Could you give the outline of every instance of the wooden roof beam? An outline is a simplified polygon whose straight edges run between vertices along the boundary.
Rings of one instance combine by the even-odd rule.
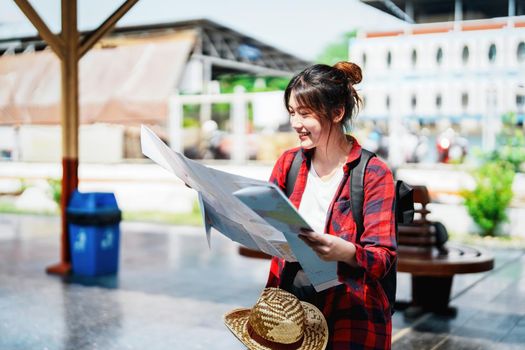
[[[38,31],[39,34],[48,44],[60,59],[64,59],[64,53],[65,45],[63,41],[60,36],[53,34],[49,28],[27,0],[13,0]]]
[[[119,20],[140,0],[126,0],[121,6],[102,23],[99,27],[84,38],[80,44],[79,53],[79,59],[92,48],[95,43],[112,29]]]

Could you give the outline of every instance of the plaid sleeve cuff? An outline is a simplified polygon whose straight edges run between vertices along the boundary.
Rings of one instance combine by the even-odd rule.
[[[337,266],[337,270],[338,278],[339,282],[345,283],[350,279],[355,279],[364,275],[365,269],[363,265],[358,262],[358,267],[353,267],[346,263],[338,261]],[[355,244],[356,250],[356,260],[357,258],[357,254],[358,250],[364,250],[359,244]]]
[[[366,271],[367,275],[374,279],[379,279],[384,277],[388,271],[391,265],[391,261],[395,260],[395,252],[388,251],[388,250],[382,247],[370,247],[364,248],[356,243],[356,259],[357,263],[362,269]]]

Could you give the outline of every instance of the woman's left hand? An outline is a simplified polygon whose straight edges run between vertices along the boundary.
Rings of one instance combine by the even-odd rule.
[[[347,263],[353,266],[358,266],[355,257],[355,246],[354,244],[334,235],[326,234],[321,234],[313,231],[305,230],[301,230],[299,236],[307,245],[311,247],[320,258],[325,261],[339,261]]]

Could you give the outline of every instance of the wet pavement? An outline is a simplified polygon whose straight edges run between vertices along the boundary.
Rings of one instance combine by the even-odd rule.
[[[236,307],[248,307],[254,303],[265,283],[269,261],[240,257],[237,245],[219,234],[212,234],[212,250],[208,249],[203,228],[122,222],[119,275],[94,278],[60,277],[45,274],[46,267],[59,261],[59,221],[57,217],[0,215],[0,350],[39,349],[244,349],[222,323],[222,314]],[[410,318],[401,311],[394,313],[393,349],[525,349],[525,253],[521,250],[495,250],[496,264],[494,271],[480,274],[457,275],[454,280],[451,304],[458,311],[455,317],[426,314]],[[410,276],[400,273],[398,277],[398,300],[410,300]]]

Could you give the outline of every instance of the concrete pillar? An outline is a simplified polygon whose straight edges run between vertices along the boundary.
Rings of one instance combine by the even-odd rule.
[[[515,0],[509,0],[508,3],[508,16],[511,17],[515,16],[516,14],[516,7]]]
[[[233,138],[231,158],[234,163],[244,163],[247,158],[247,145],[246,130],[247,110],[246,102],[244,98],[244,87],[240,86],[236,86],[234,89],[234,96],[231,108],[231,117]]]
[[[462,21],[463,19],[463,1],[461,0],[455,0],[454,19],[455,22]]]
[[[202,85],[203,87],[203,94],[210,94],[210,83],[212,79],[212,63],[207,60],[203,60],[202,64],[203,73],[202,77],[203,81]],[[212,104],[208,102],[205,102],[200,105],[200,122],[202,126],[206,121],[211,120],[212,114]]]
[[[482,121],[482,147],[483,151],[487,152],[491,152],[495,149],[496,141],[496,132],[497,124],[496,126],[497,110],[497,90],[494,88],[489,88],[487,91],[487,105],[486,112],[483,116]]]
[[[169,144],[172,149],[177,152],[182,153],[183,151],[183,105],[180,99],[178,94],[173,94],[175,95],[170,96],[168,106],[168,130]]]
[[[414,14],[415,16],[413,2],[412,0],[408,0],[405,5],[405,14],[410,18],[414,20],[416,20]]]
[[[389,137],[388,162],[390,167],[394,170],[398,167],[404,163],[403,146],[403,140],[401,140],[402,122],[400,99],[395,98],[390,100],[391,112],[389,122]]]

